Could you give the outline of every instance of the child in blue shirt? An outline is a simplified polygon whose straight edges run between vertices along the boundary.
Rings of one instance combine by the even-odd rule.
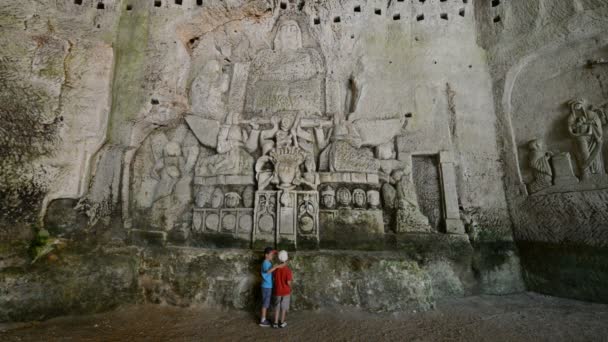
[[[273,277],[272,273],[277,269],[285,266],[285,264],[278,265],[273,267],[271,262],[276,252],[272,247],[266,247],[264,251],[264,260],[262,264],[261,270],[262,282],[261,286],[262,294],[262,299],[261,320],[259,325],[262,327],[270,327],[271,325],[270,321],[266,319],[267,310],[270,306],[272,294],[273,282]]]

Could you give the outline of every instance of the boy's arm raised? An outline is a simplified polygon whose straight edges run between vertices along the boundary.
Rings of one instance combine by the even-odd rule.
[[[280,264],[273,267],[266,272],[267,273],[271,273],[280,268],[282,268],[286,266],[286,264],[282,263],[284,264]]]

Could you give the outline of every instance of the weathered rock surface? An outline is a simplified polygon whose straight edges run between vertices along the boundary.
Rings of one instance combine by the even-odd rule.
[[[246,250],[221,250],[179,247],[100,247],[89,252],[72,248],[57,252],[33,265],[25,258],[0,270],[0,321],[38,320],[61,315],[103,311],[131,303],[159,303],[182,306],[225,307],[252,310],[260,305],[260,253]],[[513,267],[511,251],[492,256],[480,250],[475,252],[465,239],[443,239],[442,243],[429,243],[428,239],[414,238],[404,242],[402,251],[367,252],[361,251],[325,251],[291,252],[290,265],[294,273],[293,308],[297,310],[330,307],[349,307],[374,312],[393,312],[432,309],[437,300],[484,293],[502,294],[522,291],[518,267]]]

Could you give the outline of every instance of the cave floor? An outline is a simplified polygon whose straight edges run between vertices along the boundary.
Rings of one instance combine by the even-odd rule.
[[[595,304],[528,293],[505,296],[477,296],[438,303],[435,310],[420,313],[378,314],[336,310],[302,311],[290,313],[287,320],[290,326],[283,329],[260,328],[254,314],[242,311],[217,311],[206,308],[184,308],[156,305],[130,306],[111,312],[93,315],[63,317],[41,322],[18,324],[0,325],[0,340],[7,341],[205,341],[231,340],[248,341],[261,340],[302,341],[364,341],[381,340],[404,341],[595,341],[608,340],[608,304]]]

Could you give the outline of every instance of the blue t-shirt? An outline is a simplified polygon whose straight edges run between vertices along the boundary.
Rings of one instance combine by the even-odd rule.
[[[268,273],[266,272],[272,268],[272,264],[269,260],[265,260],[263,261],[261,270],[262,282],[261,287],[264,288],[270,288],[270,290],[273,286],[273,280],[272,273]]]

